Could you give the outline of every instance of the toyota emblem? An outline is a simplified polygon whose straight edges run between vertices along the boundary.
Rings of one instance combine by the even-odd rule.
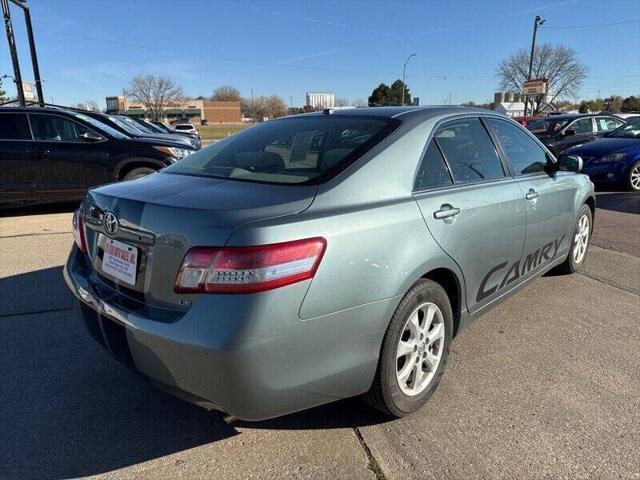
[[[114,235],[118,231],[119,223],[117,216],[112,212],[105,212],[103,219],[103,223],[105,231],[110,235]]]

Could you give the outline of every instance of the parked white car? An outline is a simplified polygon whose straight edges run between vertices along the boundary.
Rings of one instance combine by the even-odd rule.
[[[195,136],[199,136],[199,133],[193,124],[187,123],[183,123],[185,124],[178,124],[174,126],[174,130],[181,133],[187,133]]]

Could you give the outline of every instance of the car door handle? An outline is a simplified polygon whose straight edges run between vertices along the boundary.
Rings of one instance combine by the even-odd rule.
[[[444,219],[452,217],[457,215],[462,211],[458,208],[456,208],[449,204],[444,204],[439,208],[441,209],[434,212],[434,218],[439,219]]]
[[[528,200],[532,200],[538,197],[539,195],[540,194],[533,189],[530,189],[528,193],[524,196]]]

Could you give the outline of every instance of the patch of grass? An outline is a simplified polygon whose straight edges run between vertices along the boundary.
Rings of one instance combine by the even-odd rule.
[[[251,126],[250,124],[245,125],[245,124],[240,125],[236,124],[211,124],[207,125],[197,125],[196,127],[200,133],[201,139],[204,142],[223,139],[247,128]]]
[[[375,458],[371,457],[369,463],[368,468],[375,474],[376,478],[376,480],[387,480],[386,477],[383,472]]]

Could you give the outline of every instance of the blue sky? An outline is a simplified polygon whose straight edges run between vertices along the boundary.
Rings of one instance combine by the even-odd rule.
[[[366,98],[380,82],[390,83],[401,76],[402,64],[409,53],[417,53],[407,68],[407,82],[414,96],[419,96],[422,104],[441,103],[451,95],[452,103],[490,101],[498,84],[495,74],[496,63],[520,47],[529,48],[533,18],[537,13],[547,20],[538,35],[538,42],[570,45],[591,69],[580,96],[640,95],[640,1],[636,0],[438,1],[284,1],[230,1],[108,0],[29,0],[47,101],[64,104],[95,99],[103,109],[105,96],[120,94],[133,75],[147,73],[166,75],[181,85],[188,96],[210,95],[214,88],[226,83],[237,87],[244,96],[277,94],[296,105],[302,105],[306,91],[334,91],[338,97]],[[23,79],[33,80],[21,11],[11,9],[19,47]],[[1,31],[0,74],[12,74],[5,34]],[[4,80],[5,89],[12,95],[15,91],[10,80]],[[609,24],[617,25],[582,28],[556,28]]]

